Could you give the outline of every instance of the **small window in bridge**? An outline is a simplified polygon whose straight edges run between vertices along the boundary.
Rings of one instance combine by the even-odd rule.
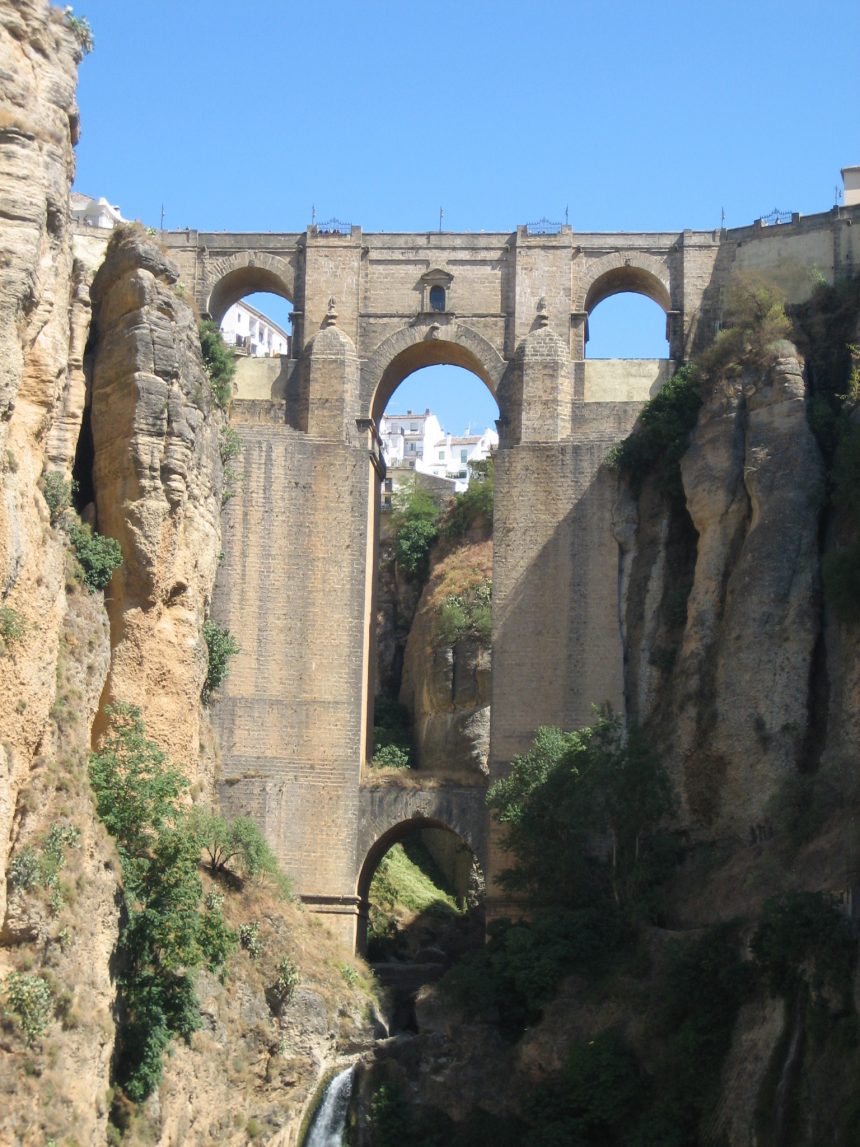
[[[444,288],[440,286],[434,286],[430,288],[429,297],[430,306],[432,310],[442,312],[445,310],[446,300],[446,293]]]

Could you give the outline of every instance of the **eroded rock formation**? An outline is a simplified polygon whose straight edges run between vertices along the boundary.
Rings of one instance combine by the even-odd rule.
[[[206,649],[201,635],[220,552],[220,516],[222,473],[218,439],[225,419],[215,404],[202,361],[195,314],[174,288],[178,275],[174,265],[140,227],[117,232],[92,287],[94,338],[92,398],[93,473],[99,529],[120,541],[124,558],[107,599],[112,628],[113,655],[107,693],[110,700],[136,700],[142,707],[149,734],[177,761],[197,769],[200,742],[198,704],[206,672]]]
[[[452,642],[442,630],[442,608],[447,597],[466,594],[490,579],[492,568],[492,541],[485,541],[459,547],[436,563],[421,596],[406,645],[400,700],[412,713],[418,768],[435,776],[478,779],[487,773],[490,723],[491,650],[486,642],[469,633]]]

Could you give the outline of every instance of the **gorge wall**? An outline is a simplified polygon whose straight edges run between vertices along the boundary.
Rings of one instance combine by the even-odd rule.
[[[79,125],[74,93],[82,39],[65,13],[36,0],[0,3],[0,267],[0,470],[0,562],[2,589],[0,672],[0,977],[2,992],[0,1140],[12,1144],[109,1142],[109,1120],[125,1127],[128,1142],[247,1142],[249,1127],[258,1126],[272,1143],[295,1143],[302,1118],[321,1077],[343,1048],[367,1040],[365,990],[340,974],[346,957],[326,933],[312,929],[295,904],[278,904],[266,890],[228,895],[224,913],[258,928],[262,956],[236,955],[228,984],[205,972],[197,980],[204,1029],[170,1059],[160,1093],[137,1111],[111,1098],[123,1010],[119,937],[125,909],[116,847],[96,816],[87,773],[90,749],[106,725],[106,706],[119,701],[140,706],[147,732],[184,771],[193,798],[205,808],[214,801],[215,753],[200,695],[208,665],[203,630],[221,547],[220,513],[223,483],[219,438],[224,425],[201,358],[197,315],[179,290],[177,267],[138,225],[107,239],[74,232],[68,211]],[[66,526],[82,521],[120,542],[124,559],[105,594],[84,586]],[[287,951],[301,975],[290,1004],[274,1011],[265,996]],[[34,1014],[10,995],[15,976],[25,991],[45,992],[47,1007],[33,1038],[27,1038],[21,1017]],[[59,854],[58,873],[45,867]],[[225,1080],[233,1097],[222,1103]]]
[[[308,239],[307,357],[268,399],[238,399],[231,417],[243,444],[243,486],[221,525],[223,413],[213,399],[184,278],[201,254],[183,235],[163,247],[141,227],[120,230],[109,243],[73,233],[67,204],[79,123],[74,93],[81,38],[65,14],[36,0],[0,0],[0,476],[0,921],[0,978],[5,988],[0,1047],[0,1136],[12,1144],[108,1142],[110,1117],[132,1143],[294,1143],[317,1083],[340,1056],[366,1050],[372,1034],[366,973],[311,914],[263,889],[224,891],[227,921],[258,928],[263,951],[236,950],[225,983],[208,970],[198,976],[201,1028],[168,1059],[161,1089],[137,1108],[112,1092],[123,1012],[119,939],[125,913],[118,852],[94,813],[86,763],[116,701],[139,705],[149,734],[184,772],[191,802],[253,812],[293,871],[314,868],[308,902],[356,913],[356,874],[371,844],[430,807],[405,786],[391,805],[374,789],[373,841],[358,837],[359,785],[367,741],[374,496],[366,415],[403,374],[447,349],[497,387],[519,439],[499,454],[494,553],[494,658],[474,639],[440,640],[434,619],[457,553],[437,563],[405,643],[404,695],[417,719],[419,763],[443,781],[466,782],[472,817],[488,760],[501,772],[543,721],[587,722],[592,702],[610,699],[660,747],[680,802],[677,826],[685,844],[664,909],[615,992],[573,976],[518,1043],[507,1040],[491,1016],[475,1023],[429,992],[420,1004],[416,1094],[431,1107],[457,1092],[460,1124],[478,1107],[503,1119],[521,1116],[534,1090],[563,1071],[570,1043],[620,1029],[650,1071],[648,1013],[671,942],[740,919],[740,951],[767,899],[787,893],[832,893],[851,915],[856,888],[860,650],[855,622],[821,588],[830,559],[853,552],[857,525],[838,445],[856,431],[856,366],[844,352],[860,341],[860,325],[823,328],[797,304],[793,341],[769,341],[767,355],[711,372],[676,475],[618,476],[606,456],[634,427],[644,399],[640,386],[613,402],[570,354],[581,349],[588,284],[620,271],[591,235],[576,260],[594,263],[573,298],[567,236],[545,243],[523,233],[505,253],[505,274],[522,273],[516,322],[506,327],[496,277],[476,272],[479,337],[451,313],[435,331],[427,315],[402,330],[413,271],[394,274],[371,315],[338,315],[323,268],[330,264],[345,296],[361,257],[360,236]],[[846,1108],[859,986],[855,964],[849,1000],[817,999],[817,1029],[787,998],[762,990],[744,1001],[713,1083],[715,1129],[733,1147],[814,1145],[832,1138],[827,1112]],[[706,296],[709,320],[718,304],[706,277],[721,260],[714,235],[646,258],[692,308],[672,341],[680,355],[709,338],[690,301]],[[243,647],[219,707],[220,745],[199,702],[208,664],[203,628],[217,596]],[[831,279],[854,268],[856,210],[785,235],[794,278],[812,249]],[[79,520],[119,542],[123,559],[104,594],[86,589],[63,522]],[[29,1042],[8,994],[16,976],[38,978],[50,1001],[43,1032]],[[784,269],[772,236],[732,248],[737,266]],[[782,1070],[810,1098],[790,1132],[777,1101]],[[49,885],[32,875],[51,840],[60,840],[64,866]],[[272,1006],[272,990],[285,957],[300,970],[290,1001]],[[387,356],[360,356],[346,328],[387,346]],[[843,375],[825,386],[827,348],[839,342]],[[540,295],[541,259],[567,291]],[[828,395],[843,403],[829,431],[818,400]],[[481,581],[492,560],[485,550],[469,560]],[[388,259],[400,240],[386,236],[376,252]],[[482,267],[498,236],[479,240]],[[830,1036],[847,1030],[841,1062]],[[258,594],[271,612],[246,610]]]

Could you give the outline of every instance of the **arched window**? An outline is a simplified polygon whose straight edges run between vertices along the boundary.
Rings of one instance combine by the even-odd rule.
[[[446,293],[444,288],[440,286],[432,286],[429,293],[430,308],[435,311],[444,312],[446,304]]]

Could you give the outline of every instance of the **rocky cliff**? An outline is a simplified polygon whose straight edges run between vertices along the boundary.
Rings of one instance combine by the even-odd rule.
[[[105,727],[105,707],[116,700],[140,706],[148,735],[183,769],[193,800],[213,805],[215,756],[200,693],[208,670],[204,625],[221,546],[223,414],[215,402],[201,355],[196,315],[176,285],[179,273],[139,225],[104,238],[74,233],[68,211],[78,126],[74,84],[86,34],[72,17],[37,0],[0,1],[0,431],[0,586],[0,990],[2,994],[0,1139],[8,1144],[107,1143],[111,1118],[132,1143],[238,1143],[264,1133],[271,1143],[294,1144],[306,1108],[326,1070],[345,1052],[367,1045],[368,983],[321,927],[262,888],[208,886],[223,899],[226,922],[251,927],[258,943],[232,955],[226,979],[201,972],[197,986],[203,1028],[169,1060],[162,1089],[137,1108],[112,1093],[118,1026],[123,1023],[121,929],[125,915],[121,870],[114,844],[95,815],[87,770],[91,746]],[[123,559],[105,592],[89,587],[76,545],[90,528],[119,542]],[[275,1001],[271,990],[285,957],[299,980],[288,1000]]]
[[[428,1143],[600,1142],[792,1147],[855,1143],[860,1125],[854,1095],[860,974],[854,899],[857,884],[858,586],[856,571],[858,503],[857,343],[860,289],[856,283],[821,290],[816,300],[792,313],[792,337],[757,341],[754,329],[733,358],[718,343],[635,433],[656,439],[615,452],[619,478],[614,527],[618,542],[627,711],[667,768],[678,802],[660,881],[659,907],[626,919],[624,940],[611,930],[617,906],[607,897],[596,920],[566,891],[531,905],[535,920],[496,933],[487,952],[420,996],[417,1034],[378,1048],[376,1061],[359,1079],[354,1117],[358,1142],[371,1144],[394,1128]],[[410,684],[409,636],[404,691],[424,718],[449,706],[451,677],[432,671]],[[427,587],[413,629],[434,646]]]
[[[492,564],[492,541],[486,540],[458,545],[435,561],[427,584],[423,589],[406,642],[400,700],[412,713],[417,768],[439,777],[478,781],[487,774],[490,716],[491,652],[487,635],[478,633],[469,613],[477,592],[491,584]],[[484,605],[489,616],[489,590]]]

